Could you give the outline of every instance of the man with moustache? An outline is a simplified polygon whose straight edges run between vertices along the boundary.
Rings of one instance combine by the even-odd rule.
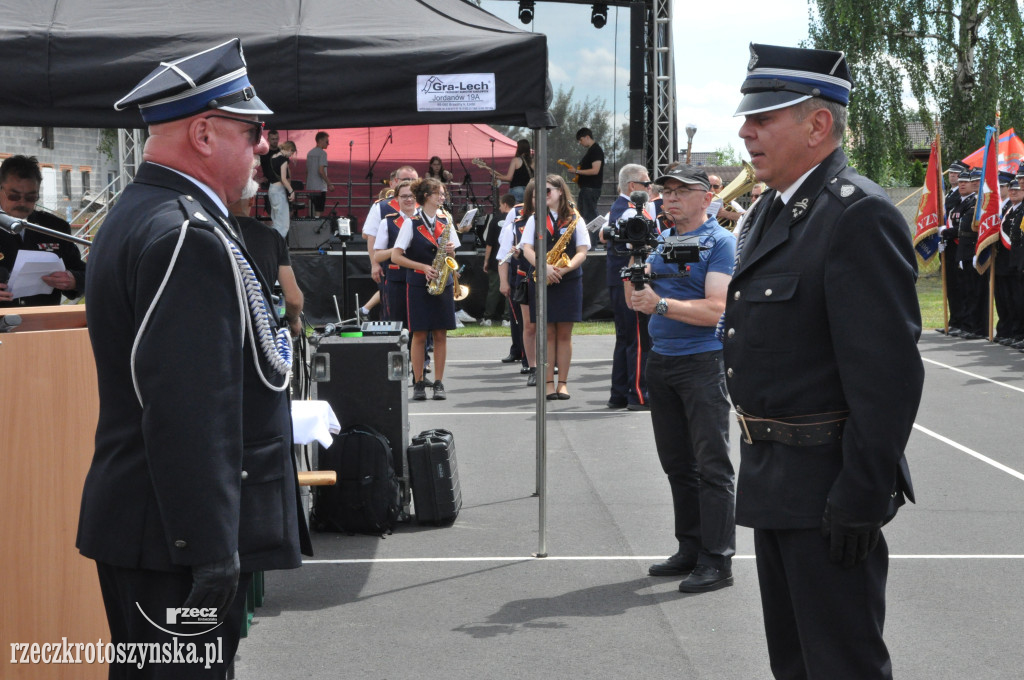
[[[76,244],[43,233],[27,229],[20,234],[13,234],[0,230],[0,307],[60,305],[63,297],[73,299],[83,295],[85,284],[85,267]],[[0,167],[0,209],[12,217],[71,235],[70,224],[48,212],[36,210],[42,177],[36,158],[16,154],[4,160]],[[8,278],[21,250],[55,252],[63,262],[65,270],[52,272],[42,277],[42,281],[54,289],[50,293],[14,298],[8,287]]]
[[[736,523],[753,528],[765,628],[772,671],[777,679],[892,678],[891,660],[883,638],[888,551],[880,530],[913,493],[904,453],[921,397],[923,366],[916,344],[922,329],[916,291],[916,260],[906,223],[882,189],[850,168],[841,147],[852,80],[843,53],[753,44],[737,115],[746,116],[740,131],[758,178],[770,187],[738,236],[737,262],[728,290],[723,330],[726,382],[740,424],[741,452],[737,486]]]
[[[113,643],[148,643],[163,647],[185,632],[201,651],[213,644],[222,653],[201,663],[111,664],[110,678],[223,678],[237,648],[251,572],[299,567],[301,550],[311,553],[298,495],[288,396],[291,342],[278,323],[266,284],[255,274],[239,231],[225,207],[238,199],[252,174],[253,155],[266,149],[258,116],[271,113],[249,82],[239,40],[234,39],[194,55],[165,61],[114,107],[138,106],[149,129],[143,163],[93,241],[89,264],[87,321],[96,363],[100,402],[94,457],[83,491],[77,545],[83,555],[95,560]]]

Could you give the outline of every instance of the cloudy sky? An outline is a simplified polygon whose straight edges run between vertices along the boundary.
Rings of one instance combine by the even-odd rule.
[[[794,46],[807,38],[808,0],[776,0],[770,3],[763,0],[732,0],[726,4],[673,1],[673,38],[677,89],[676,93],[680,146],[686,147],[685,125],[691,123],[697,126],[694,151],[713,151],[729,144],[742,153],[742,143],[737,134],[741,119],[731,117],[740,98],[739,90],[749,57],[748,43],[755,42]],[[538,1],[533,26],[524,26],[518,19],[518,2],[505,0],[482,0],[483,8],[513,25],[547,34],[550,62],[549,74],[553,87],[574,88],[577,96],[605,99],[620,121],[628,116],[629,49],[629,10],[610,7],[607,26],[599,30],[590,24],[591,6]]]

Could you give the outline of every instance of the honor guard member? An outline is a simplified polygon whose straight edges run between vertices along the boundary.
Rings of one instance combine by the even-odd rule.
[[[995,303],[999,319],[996,330],[996,342],[1008,346],[1024,341],[1024,272],[1024,232],[1020,231],[1024,215],[1024,191],[1019,181],[1015,178],[1008,183],[1007,192],[1008,198],[1002,214],[1002,222],[1000,243],[996,245],[995,268]]]
[[[626,301],[621,270],[630,264],[631,254],[624,244],[606,243],[606,280],[613,309],[616,338],[613,353],[610,397],[607,403],[609,409],[627,408],[631,410],[649,410],[647,388],[644,368],[650,344],[647,316],[629,308]],[[621,219],[628,219],[643,211],[648,196],[647,191],[652,184],[647,170],[643,165],[627,164],[620,169],[618,178],[620,194],[613,203],[608,214],[608,224],[614,225]],[[643,197],[639,206],[634,204],[632,198],[634,192]],[[602,230],[601,239],[605,241]]]
[[[850,167],[841,146],[852,79],[842,52],[753,44],[737,116],[746,116],[739,132],[759,178],[770,187],[738,238],[737,263],[728,291],[724,323],[724,354],[728,389],[740,422],[741,450],[737,489],[737,524],[752,527],[771,669],[777,679],[892,678],[891,660],[883,638],[888,551],[880,529],[913,494],[905,452],[921,396],[924,369],[917,347],[921,324],[916,288],[916,259],[906,222],[881,188]]]
[[[974,220],[982,171],[974,168],[967,176],[967,183],[959,209],[959,218],[957,222],[958,238],[958,261],[956,265],[958,284],[962,294],[961,331],[958,337],[969,340],[986,338],[988,289],[987,278],[979,273],[974,265],[978,233],[974,224]]]
[[[945,263],[944,275],[949,316],[948,326],[950,336],[959,336],[962,322],[960,315],[963,305],[957,272],[958,257],[957,252],[959,209],[962,198],[958,181],[962,173],[970,174],[969,168],[960,161],[954,161],[948,169],[949,188],[944,199],[944,228],[940,231],[942,255]],[[947,328],[943,327],[935,330],[945,333]]]
[[[95,560],[113,643],[171,644],[174,637],[185,633],[201,649],[222,639],[223,657],[204,664],[111,665],[110,678],[223,678],[237,648],[251,572],[300,567],[300,551],[311,554],[298,494],[288,395],[291,343],[274,310],[267,281],[255,271],[226,206],[238,200],[252,174],[253,156],[267,149],[259,117],[271,113],[250,84],[238,38],[193,55],[163,62],[114,107],[121,110],[137,105],[149,130],[142,166],[105,221],[92,246],[86,280],[91,296],[86,315],[96,364],[100,403],[94,457],[83,490],[77,545],[82,554]],[[191,625],[167,625],[167,611],[180,608],[199,611]]]

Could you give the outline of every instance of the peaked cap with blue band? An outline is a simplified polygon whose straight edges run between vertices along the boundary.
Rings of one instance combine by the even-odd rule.
[[[796,48],[751,43],[749,47],[751,56],[747,69],[747,76],[740,90],[744,96],[734,116],[747,115],[789,107],[813,97],[818,97],[848,106],[852,80],[843,52]]]
[[[264,115],[274,113],[257,96],[247,76],[246,64],[239,39],[235,38],[222,44],[195,54],[168,62],[161,62],[160,66],[143,79],[129,94],[114,104],[115,110],[123,110],[131,106],[138,106],[145,122],[151,124],[181,119],[207,110],[216,109],[243,115]]]

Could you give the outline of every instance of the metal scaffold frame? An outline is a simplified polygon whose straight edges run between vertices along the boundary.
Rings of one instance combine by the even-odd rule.
[[[675,160],[677,146],[674,59],[672,40],[672,0],[651,0],[651,11],[649,23],[649,41],[651,53],[650,85],[651,99],[651,163],[655,174],[660,173],[667,165]]]

